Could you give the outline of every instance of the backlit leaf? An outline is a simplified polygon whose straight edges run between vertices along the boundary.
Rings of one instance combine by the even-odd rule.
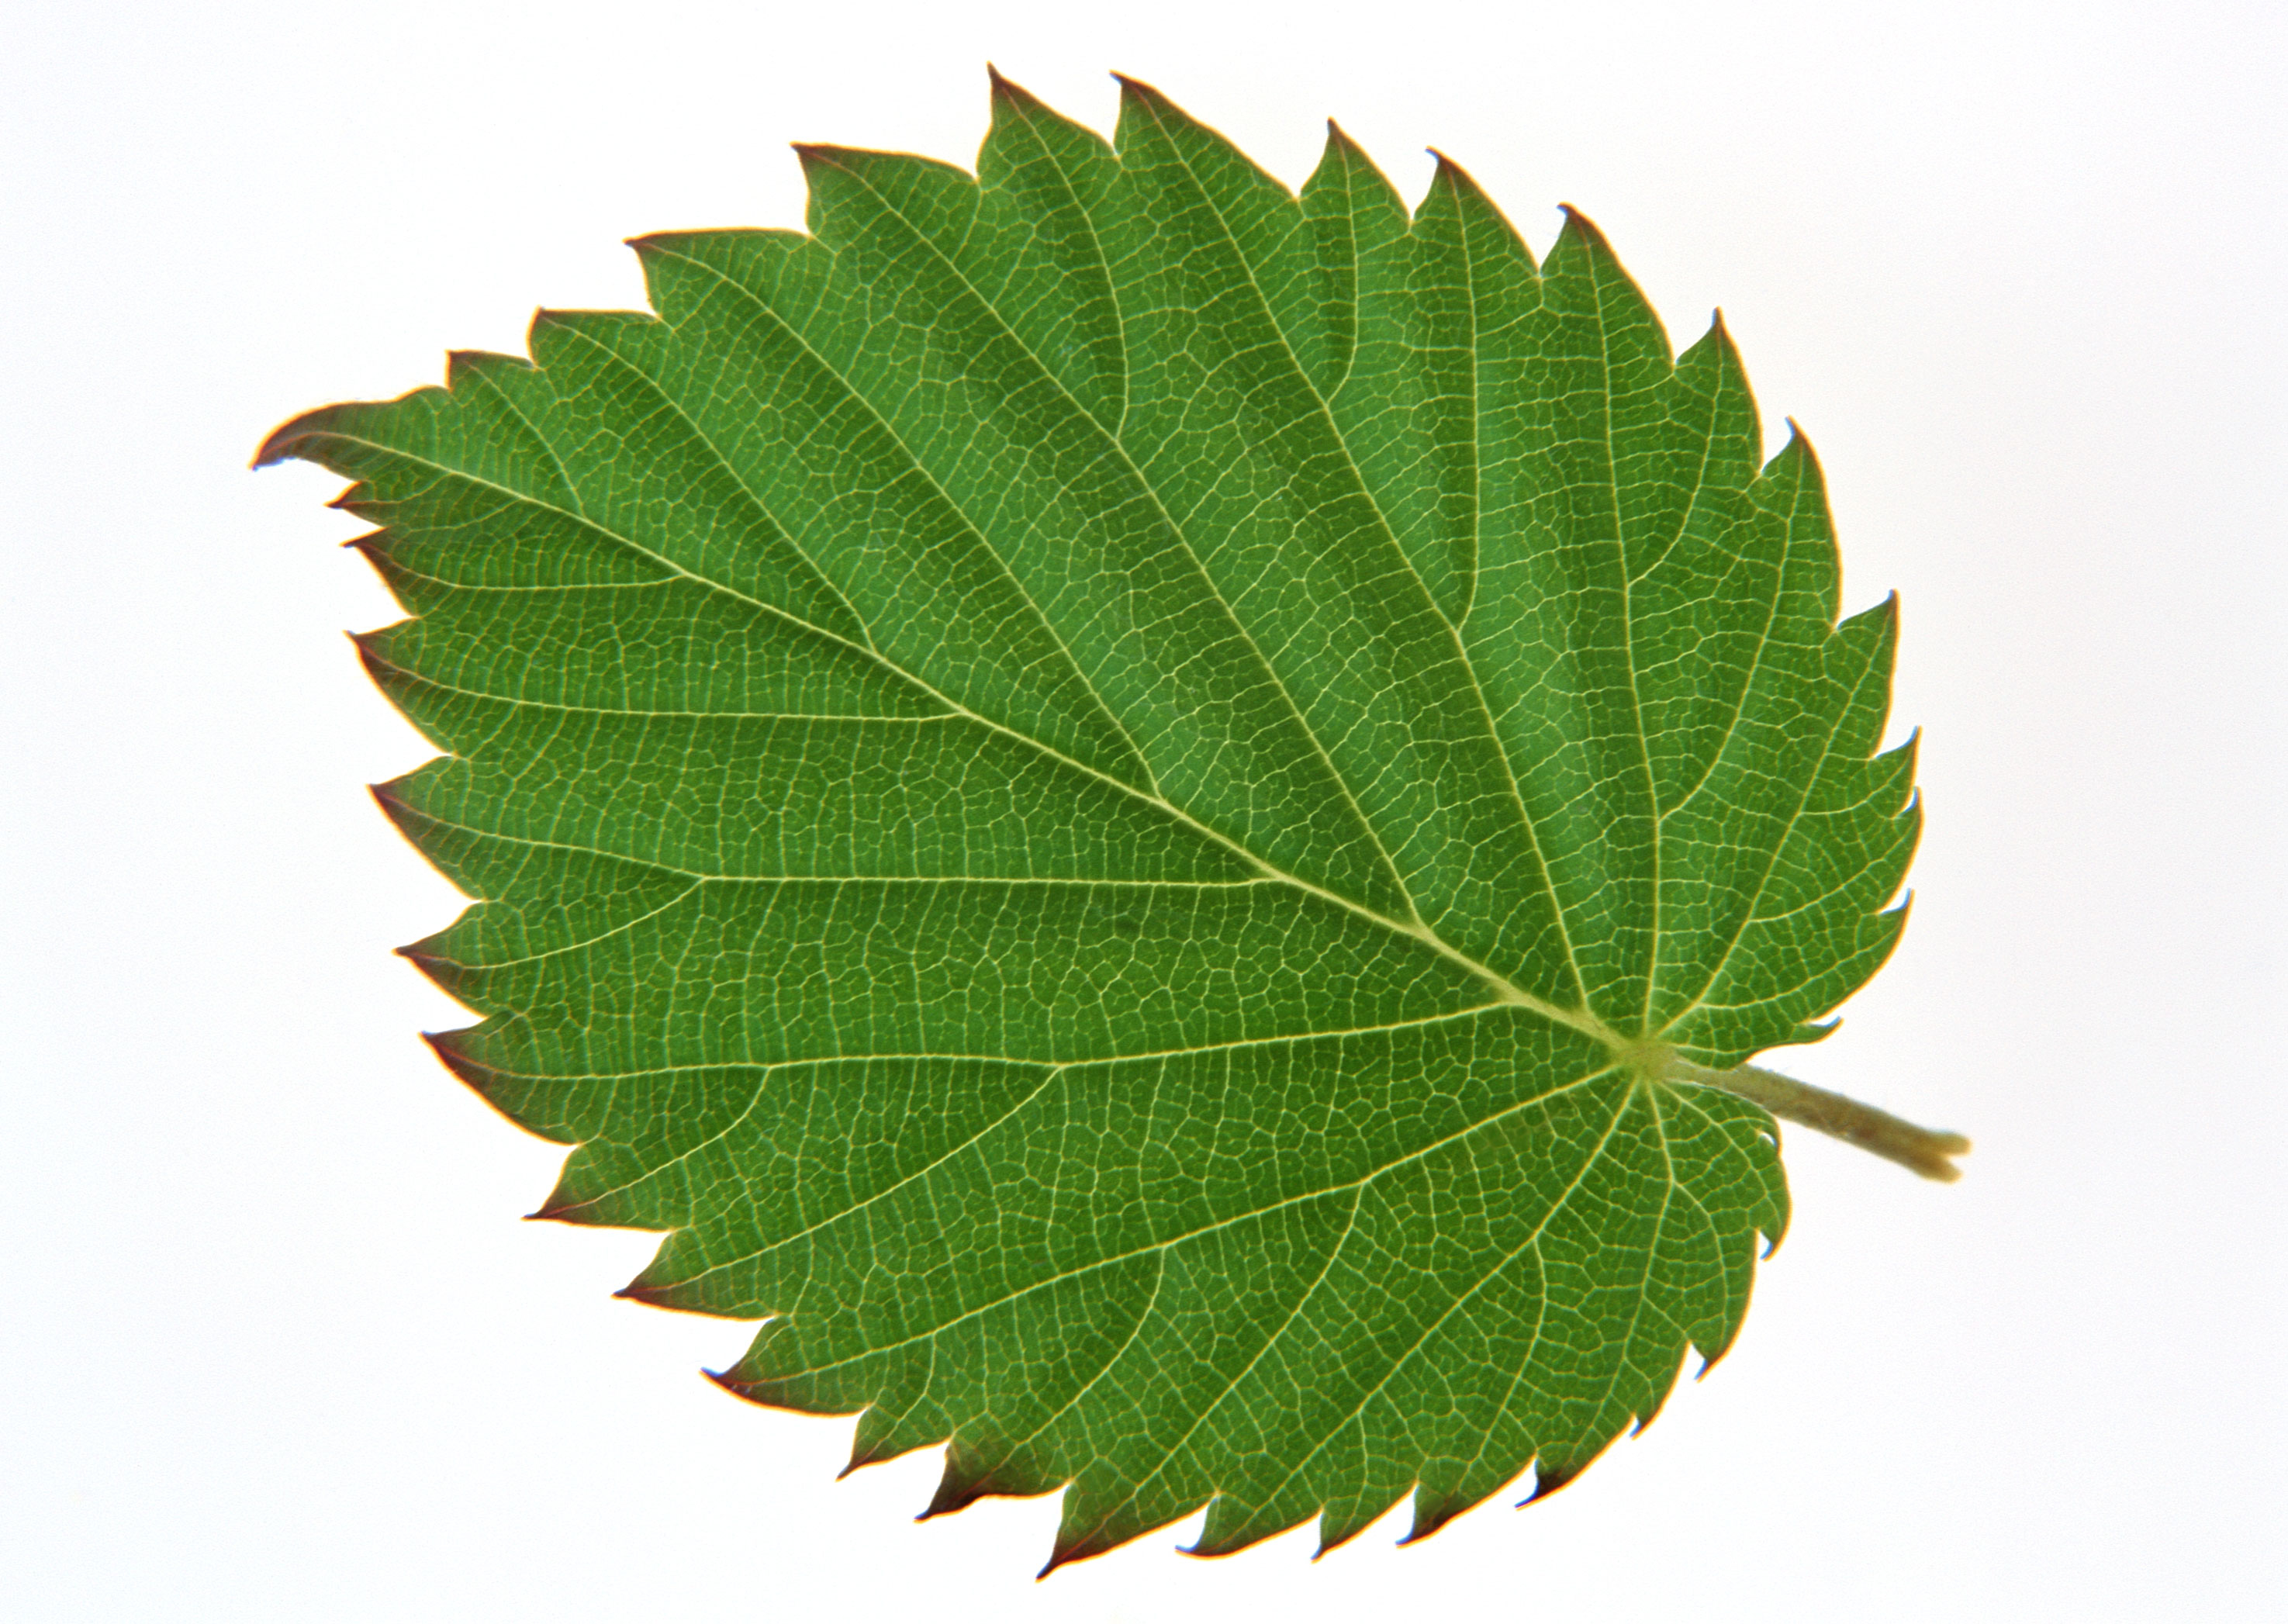
[[[1888,603],[1845,621],[1819,468],[1799,437],[1768,463],[1742,366],[1720,324],[1680,356],[1596,230],[1574,215],[1545,264],[1450,162],[1416,211],[1338,131],[1299,199],[1148,87],[1129,83],[1112,147],[998,79],[978,178],[912,156],[809,147],[810,234],[727,230],[640,241],[655,314],[543,313],[529,360],[456,355],[448,387],[299,417],[264,448],[348,476],[369,556],[411,616],[360,642],[379,685],[445,755],[377,792],[396,823],[477,905],[408,954],[482,1021],[433,1040],[449,1066],[519,1124],[574,1147],[546,1216],[667,1232],[629,1296],[767,1324],[722,1384],[765,1404],[860,1415],[858,1462],[951,1440],[934,1509],[1067,1487],[1054,1562],[1092,1554],[1207,1507],[1202,1551],[1228,1552],[1312,1517],[1339,1543],[1411,1492],[1418,1535],[1527,1470],[1545,1493],[1660,1406],[1689,1348],[1722,1354],[1787,1209],[1772,1119],[1710,1078],[1770,1046],[1805,1042],[1893,948],[1916,824],[1909,749],[1881,754],[1895,626]]]

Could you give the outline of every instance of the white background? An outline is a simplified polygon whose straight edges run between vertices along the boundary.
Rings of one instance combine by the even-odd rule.
[[[2288,33],[2278,4],[1718,5],[1103,3],[1012,4],[11,4],[0,51],[5,173],[0,504],[5,543],[5,1092],[0,1134],[0,1615],[28,1620],[2250,1620],[2288,1616],[2280,1541],[2288,1471],[2283,809]],[[648,1240],[527,1223],[560,1153],[495,1119],[414,1037],[462,1018],[386,948],[441,926],[457,906],[362,794],[428,753],[366,684],[338,630],[393,619],[317,470],[243,471],[264,432],[298,409],[435,381],[449,346],[517,351],[532,306],[640,304],[630,234],[665,227],[799,223],[794,139],[906,148],[968,162],[985,126],[987,59],[1055,105],[1108,130],[1116,67],[1151,80],[1293,184],[1333,114],[1417,196],[1434,144],[1467,165],[1543,250],[1568,200],[1600,221],[1684,344],[1721,302],[1777,439],[1793,415],[1824,455],[1855,609],[1897,587],[1905,610],[1897,718],[1924,726],[1928,827],[1905,945],[1835,1038],[1791,1069],[1977,1138],[1965,1182],[1944,1189],[1798,1131],[1789,1140],[1798,1214],[1732,1357],[1565,1493],[1521,1513],[1497,1501],[1405,1551],[1402,1513],[1315,1566],[1308,1529],[1221,1563],[1179,1557],[1176,1528],[1036,1584],[1055,1503],[1003,1501],[919,1526],[933,1453],[835,1481],[850,1424],[745,1407],[695,1374],[736,1357],[743,1328],[612,1301]]]

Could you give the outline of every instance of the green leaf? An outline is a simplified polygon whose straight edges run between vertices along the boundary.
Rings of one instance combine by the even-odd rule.
[[[631,1297],[767,1324],[722,1384],[767,1405],[861,1415],[856,1462],[951,1440],[933,1510],[1068,1485],[1053,1566],[1208,1508],[1200,1551],[1227,1553],[1316,1516],[1331,1546],[1412,1493],[1419,1537],[1528,1469],[1546,1493],[1664,1402],[1689,1346],[1717,1358],[1739,1329],[1758,1251],[1787,1221],[1776,1135],[1744,1058],[1807,1039],[1893,948],[1916,828],[1910,746],[1880,755],[1895,630],[1889,603],[1845,622],[1819,468],[1799,437],[1768,463],[1741,363],[1720,324],[1680,357],[1599,234],[1575,214],[1543,266],[1465,173],[1445,161],[1416,213],[1339,131],[1299,200],[1149,88],[1126,82],[1116,148],[998,79],[978,178],[913,156],[806,147],[812,231],[672,234],[638,242],[657,315],[543,312],[526,360],[457,354],[446,389],[313,412],[278,431],[260,459],[311,458],[357,481],[342,503],[380,527],[360,543],[412,617],[359,642],[383,690],[447,755],[377,792],[399,827],[477,906],[407,954],[483,1020],[433,1040],[446,1063],[516,1122],[575,1148],[544,1216],[668,1232]]]

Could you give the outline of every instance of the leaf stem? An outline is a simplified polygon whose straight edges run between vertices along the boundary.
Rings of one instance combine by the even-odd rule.
[[[1950,1160],[1971,1150],[1970,1140],[1959,1134],[1926,1129],[1851,1098],[1752,1065],[1719,1072],[1672,1056],[1662,1069],[1665,1078],[1717,1088],[1752,1102],[1775,1115],[1820,1131],[1895,1162],[1925,1177],[1950,1183],[1959,1177],[1962,1169]]]

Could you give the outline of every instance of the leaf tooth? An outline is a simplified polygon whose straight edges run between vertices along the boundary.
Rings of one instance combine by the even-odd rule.
[[[1569,202],[1560,202],[1559,207],[1565,218],[1564,233],[1576,240],[1577,246],[1599,255],[1617,259],[1608,240],[1598,226],[1585,213]]]
[[[918,1438],[911,1415],[892,1413],[879,1397],[861,1414],[854,1430],[850,1456],[840,1476],[846,1477],[863,1467],[878,1463],[927,1446],[926,1427]]]
[[[650,1306],[673,1309],[680,1306],[674,1299],[674,1287],[671,1284],[650,1284],[640,1279],[613,1292],[614,1297],[633,1301]],[[759,1403],[767,1402],[757,1398],[727,1375],[706,1372],[719,1385],[743,1398]]]
[[[296,457],[325,464],[323,457],[313,450],[305,450],[306,442],[324,438],[335,432],[340,419],[359,410],[359,404],[346,402],[329,405],[301,413],[280,424],[266,436],[250,462],[250,468],[259,470]],[[399,398],[401,402],[433,391],[435,386],[424,386]]]
[[[462,1028],[445,1032],[422,1032],[420,1036],[447,1069],[478,1093],[489,1100],[491,1082],[497,1074],[495,1069],[473,1058],[457,1041],[474,1028]]]
[[[1124,107],[1132,101],[1139,106],[1189,121],[1165,94],[1143,80],[1115,70],[1111,75],[1121,87]]]
[[[423,1032],[420,1036],[447,1069],[502,1117],[536,1136],[562,1144],[573,1143],[576,1136],[550,1116],[520,1108],[527,1093],[510,1074],[475,1058],[467,1048],[466,1040],[482,1029],[479,1026],[442,1032]],[[546,1216],[544,1209],[529,1216]]]
[[[736,1374],[736,1367],[719,1371],[703,1368],[700,1374],[711,1383],[744,1402],[775,1407],[773,1400],[759,1396],[755,1390],[758,1384],[743,1379]],[[659,1301],[663,1288],[647,1287],[639,1279],[614,1293],[614,1296],[654,1305],[673,1306]],[[854,1467],[846,1466],[838,1477],[847,1476]]]
[[[1351,1541],[1386,1514],[1414,1485],[1407,1485],[1392,1493],[1373,1494],[1339,1514],[1332,1506],[1322,1509],[1318,1526],[1319,1544],[1312,1557],[1315,1562]],[[1414,1536],[1410,1534],[1399,1543],[1410,1543]]]
[[[1428,149],[1437,163],[1432,181],[1433,191],[1442,188],[1450,194],[1463,225],[1465,239],[1474,255],[1503,250],[1514,255],[1518,266],[1529,277],[1538,276],[1538,267],[1529,246],[1507,215],[1466,169],[1437,147]],[[1489,225],[1496,229],[1495,242],[1489,244],[1474,234]]]
[[[941,1477],[929,1502],[914,1520],[922,1521],[957,1512],[994,1492],[990,1485],[990,1474],[964,1461],[959,1439],[948,1446]]]
[[[1545,1462],[1537,1457],[1535,1462],[1535,1485],[1532,1491],[1519,1505],[1523,1506],[1533,1504],[1562,1489],[1581,1475],[1594,1460],[1593,1453],[1578,1459],[1560,1463]]]
[[[1411,1527],[1399,1543],[1409,1547],[1432,1536],[1458,1517],[1482,1503],[1493,1491],[1489,1489],[1474,1492],[1434,1489],[1427,1482],[1415,1485]]]
[[[989,1462],[978,1445],[957,1435],[948,1444],[942,1475],[929,1503],[915,1519],[919,1522],[960,1511],[981,1499],[995,1496],[1031,1496],[1051,1492],[1058,1485],[1032,1480],[1007,1457]]]
[[[1103,1555],[1123,1545],[1212,1507],[1216,1496],[1213,1493],[1185,1503],[1156,1505],[1148,1514],[1140,1514],[1133,1500],[1116,1507],[1112,1513],[1089,1517],[1076,1488],[1067,1492],[1064,1511],[1050,1557],[1037,1575],[1041,1579],[1067,1564]]]
[[[1038,98],[1002,74],[996,64],[988,60],[989,95],[995,103],[1005,103],[1019,110],[1029,112],[1037,110],[1045,113],[1053,113]]]
[[[449,993],[469,972],[472,967],[430,949],[426,944],[436,939],[433,937],[393,949],[397,955],[405,958]]]

